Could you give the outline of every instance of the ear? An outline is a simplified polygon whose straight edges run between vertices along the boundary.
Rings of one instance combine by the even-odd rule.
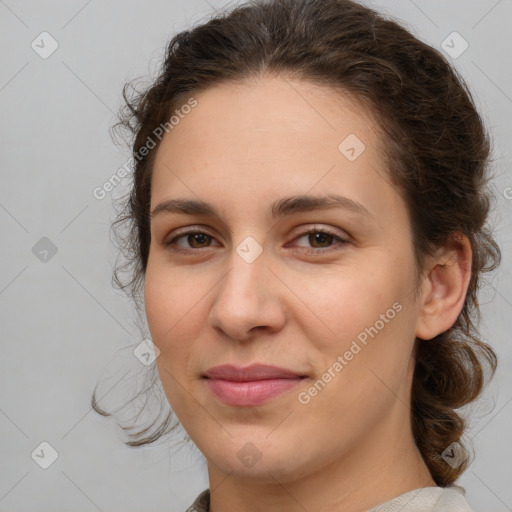
[[[471,276],[472,254],[471,246],[467,237],[460,233],[454,233],[443,247],[438,250],[435,256],[428,256],[425,263],[425,276],[421,286],[419,309],[416,326],[416,337],[426,340],[432,339],[439,334],[448,330],[456,321],[463,307]]]

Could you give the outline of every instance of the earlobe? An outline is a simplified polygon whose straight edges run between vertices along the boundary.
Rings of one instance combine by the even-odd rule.
[[[427,274],[423,283],[416,329],[416,337],[426,340],[432,339],[439,334],[448,330],[456,321],[463,307],[471,275],[472,252],[469,239],[464,235],[458,233],[453,235],[445,245],[439,249],[435,256],[428,257],[426,270]]]

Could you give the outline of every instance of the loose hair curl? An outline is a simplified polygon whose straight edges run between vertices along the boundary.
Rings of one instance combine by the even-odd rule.
[[[501,261],[500,250],[487,224],[492,195],[487,186],[490,179],[490,140],[465,81],[440,52],[421,41],[390,17],[350,0],[255,0],[218,14],[210,20],[192,29],[180,32],[171,39],[158,77],[146,90],[127,92],[131,83],[124,86],[123,95],[126,105],[115,128],[126,128],[133,139],[132,152],[140,157],[134,163],[132,187],[113,226],[126,228],[123,235],[118,234],[120,252],[125,260],[114,270],[114,283],[134,299],[140,312],[150,240],[149,210],[152,167],[157,146],[141,159],[140,150],[157,127],[166,122],[175,110],[194,94],[218,84],[241,81],[266,75],[297,78],[334,88],[366,105],[377,121],[390,180],[402,194],[410,214],[415,255],[418,271],[426,254],[432,254],[455,234],[462,233],[469,238],[473,255],[470,282],[462,311],[452,327],[431,340],[416,340],[415,351],[416,362],[411,395],[411,421],[414,438],[437,486],[450,486],[468,466],[468,459],[453,469],[440,455],[453,441],[465,448],[461,439],[467,422],[457,410],[475,400],[485,387],[486,368],[491,379],[496,369],[498,356],[482,339],[476,326],[481,318],[477,296],[483,273],[494,270]],[[153,442],[174,428],[171,410],[162,425],[151,434],[150,427],[129,435],[128,445],[137,446]],[[110,415],[99,406],[93,393],[92,406],[99,414]]]

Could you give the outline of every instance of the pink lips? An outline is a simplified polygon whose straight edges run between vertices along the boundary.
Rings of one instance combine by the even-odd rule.
[[[304,376],[290,370],[273,366],[255,364],[248,367],[242,368],[231,365],[225,365],[214,367],[207,371],[205,375],[207,384],[214,395],[223,402],[232,406],[252,406],[259,405],[288,390],[300,383]]]

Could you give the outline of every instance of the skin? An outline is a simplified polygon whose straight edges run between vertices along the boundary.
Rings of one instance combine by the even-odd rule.
[[[403,199],[387,178],[379,137],[370,113],[348,97],[326,87],[282,77],[261,77],[254,81],[223,84],[194,95],[199,104],[163,138],[157,151],[152,182],[151,210],[164,201],[178,197],[208,201],[219,211],[220,219],[202,215],[161,212],[151,218],[151,242],[145,281],[146,314],[153,341],[161,352],[156,362],[166,396],[188,434],[207,459],[211,494],[211,511],[363,511],[410,490],[435,484],[413,441],[408,405],[414,366],[413,349],[416,336],[422,344],[452,326],[462,308],[470,276],[471,248],[465,236],[449,243],[433,257],[427,256],[417,295],[410,222]],[[244,366],[256,362],[289,368],[308,376],[298,386],[257,407],[231,407],[212,396],[201,375],[210,367],[228,363]],[[317,210],[290,214],[275,220],[268,214],[272,201],[295,194],[321,195],[334,192],[361,203],[369,212],[368,217],[346,209]],[[308,404],[299,403],[298,394],[309,389],[349,348],[363,330],[373,325],[397,302],[403,308],[352,358]],[[337,147],[350,134],[355,134],[367,147],[353,162],[346,158]],[[235,251],[248,235],[262,247],[262,253],[250,264]],[[236,455],[250,443],[260,459],[249,467]],[[319,240],[302,233],[317,227],[330,229],[336,236]],[[169,245],[183,227],[200,229],[208,237],[183,237]],[[190,250],[189,255],[176,252],[176,247]]]

